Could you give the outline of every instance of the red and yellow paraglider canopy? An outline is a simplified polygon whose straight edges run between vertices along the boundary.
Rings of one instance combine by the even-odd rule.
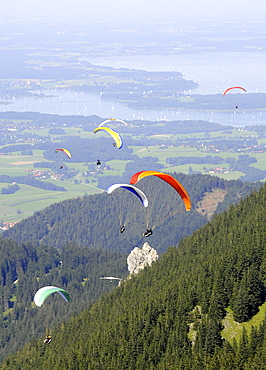
[[[171,186],[176,190],[182,199],[184,203],[186,210],[189,211],[191,210],[191,203],[190,198],[187,192],[183,186],[173,177],[171,175],[159,172],[157,171],[148,170],[144,171],[141,171],[133,175],[130,180],[130,184],[135,184],[140,180],[145,177],[150,176],[156,176],[168,183]]]
[[[72,156],[69,150],[68,150],[64,148],[59,148],[55,150],[55,153],[60,152],[60,151],[65,153],[70,160],[72,158]]]

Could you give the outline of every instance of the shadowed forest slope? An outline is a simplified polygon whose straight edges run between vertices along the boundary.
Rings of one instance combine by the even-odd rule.
[[[0,251],[1,255],[0,268],[0,307],[1,311],[0,320],[0,362],[9,354],[16,351],[35,338],[45,337],[45,332],[50,328],[53,332],[53,328],[73,315],[79,313],[103,294],[112,290],[118,284],[115,282],[103,281],[98,278],[102,276],[113,276],[124,277],[128,274],[126,262],[127,255],[121,252],[115,252],[102,249],[90,249],[73,244],[69,244],[63,247],[60,252],[56,248],[43,245],[37,248],[31,243],[18,244],[10,239],[0,239]],[[66,289],[71,296],[71,303],[65,302],[59,294],[55,294],[47,300],[43,306],[39,308],[32,302],[35,293],[40,287],[51,285]]]
[[[19,223],[3,233],[3,237],[8,237],[19,242],[29,241],[37,245],[44,244],[53,246],[60,249],[69,242],[92,248],[104,248],[128,252],[137,245],[141,245],[144,241],[142,234],[148,226],[154,228],[154,234],[149,239],[158,252],[162,252],[172,245],[176,245],[180,239],[190,234],[208,221],[206,209],[199,209],[198,205],[207,193],[212,193],[216,189],[221,189],[226,193],[222,202],[216,202],[212,208],[212,212],[220,212],[261,186],[259,183],[251,183],[234,180],[229,181],[208,175],[188,175],[174,173],[173,175],[186,189],[191,199],[192,207],[191,212],[186,212],[181,199],[175,191],[168,184],[154,176],[139,181],[137,185],[147,196],[149,201],[149,206],[146,210],[136,197],[126,190],[118,189],[108,196],[106,193],[63,201],[52,205]],[[122,234],[118,233],[121,224],[126,225],[126,231]]]
[[[2,325],[0,331],[1,336],[0,359],[2,360],[10,353],[16,351],[31,340],[43,336],[47,327],[52,328],[69,319],[73,314],[77,314],[117,284],[99,280],[99,276],[111,276],[126,277],[128,273],[126,262],[127,255],[134,247],[142,245],[147,239],[142,236],[149,216],[154,228],[154,235],[147,240],[159,252],[165,251],[170,245],[176,245],[179,239],[189,234],[207,222],[206,214],[196,205],[207,195],[214,194],[217,188],[225,194],[224,201],[213,205],[217,212],[227,207],[229,203],[238,201],[253,189],[260,188],[260,184],[243,183],[239,181],[226,181],[210,176],[173,174],[188,190],[192,200],[193,208],[192,212],[185,212],[180,196],[173,197],[172,189],[165,183],[155,178],[139,184],[149,197],[150,215],[144,213],[144,209],[138,199],[128,192],[118,192],[110,195],[104,194],[72,199],[53,205],[21,222],[6,232],[0,240],[1,261],[0,268]],[[47,302],[47,306],[38,310],[32,302],[35,291],[45,285],[55,285],[66,289],[71,297],[71,304],[65,305],[57,294]],[[127,231],[121,235],[118,231],[122,213]]]
[[[233,311],[235,321],[245,322],[255,315],[266,297],[266,249],[265,245],[266,229],[266,188],[265,186],[226,211],[216,216],[207,224],[179,243],[178,247],[170,247],[158,261],[135,276],[125,281],[111,293],[104,296],[80,315],[72,319],[53,334],[53,340],[51,346],[45,346],[42,341],[34,342],[23,350],[5,361],[0,369],[44,369],[48,368],[63,369],[144,369],[172,370],[183,369],[195,370],[210,369],[264,369],[266,361],[266,319],[254,328],[249,336],[244,330],[239,343],[231,344],[221,337],[222,321],[229,305]],[[196,335],[192,343],[188,335],[191,322],[198,322],[194,327]]]

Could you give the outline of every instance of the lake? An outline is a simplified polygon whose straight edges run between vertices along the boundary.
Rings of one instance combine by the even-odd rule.
[[[248,51],[244,53],[219,53],[159,55],[138,56],[134,55],[117,57],[86,58],[91,64],[110,66],[116,68],[132,68],[150,71],[179,71],[188,79],[193,80],[200,84],[200,87],[188,93],[212,94],[221,93],[228,87],[238,85],[245,87],[248,92],[266,92],[266,70],[265,65],[266,53],[258,51]],[[237,127],[252,125],[266,124],[266,111],[245,112],[240,110],[229,113],[177,110],[135,109],[123,105],[117,102],[101,100],[101,96],[97,94],[77,92],[62,90],[50,90],[46,92],[54,97],[26,98],[13,99],[12,104],[0,105],[0,111],[37,111],[43,113],[66,115],[97,115],[104,118],[118,118],[127,120],[142,119],[154,121],[159,120],[204,120]]]
[[[214,52],[198,54],[153,55],[139,56],[132,55],[119,57],[90,58],[86,59],[93,64],[110,66],[114,68],[128,68],[141,69],[149,71],[177,71],[182,73],[186,79],[195,81],[201,86],[190,93],[210,94],[221,93],[228,87],[233,86],[244,86],[248,92],[266,92],[266,71],[265,66],[266,56],[266,52],[260,51],[253,52],[239,53],[214,53]]]

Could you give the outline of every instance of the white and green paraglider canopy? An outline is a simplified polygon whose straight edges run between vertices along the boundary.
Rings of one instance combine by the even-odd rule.
[[[70,297],[68,293],[64,289],[53,286],[47,286],[40,288],[36,293],[34,297],[34,301],[36,305],[40,307],[46,299],[47,297],[56,292],[60,294],[65,300],[69,302],[70,301]]]

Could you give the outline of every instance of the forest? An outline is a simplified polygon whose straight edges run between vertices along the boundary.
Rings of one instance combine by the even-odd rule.
[[[168,248],[154,264],[128,279],[123,276],[123,282],[111,292],[103,295],[95,303],[87,305],[84,311],[67,321],[61,322],[52,334],[53,340],[49,346],[43,344],[43,339],[33,341],[20,351],[4,360],[1,369],[44,369],[48,368],[83,369],[126,369],[187,370],[218,369],[235,370],[264,369],[266,361],[266,318],[260,320],[248,330],[244,329],[238,340],[232,336],[230,340],[226,339],[224,333],[225,328],[224,321],[228,309],[232,309],[234,321],[240,326],[247,322],[259,312],[266,299],[266,267],[265,226],[266,186],[262,186],[234,205],[214,216],[212,220]],[[56,249],[43,249],[39,245],[40,261],[50,261],[60,273]],[[49,267],[43,263],[39,275],[48,281],[51,277],[47,273]],[[18,270],[26,267],[21,250],[18,254]],[[80,259],[69,260],[66,253],[63,264],[76,265]],[[24,247],[27,254],[36,260],[36,255],[31,248]],[[49,307],[56,311],[60,303],[54,299]],[[1,243],[5,245],[16,242],[4,237]],[[17,276],[7,275],[10,282]],[[13,232],[22,232],[17,227]],[[26,322],[30,326],[31,318]],[[9,269],[14,270],[13,263]],[[62,308],[63,316],[66,308]],[[40,257],[46,252],[45,258]]]
[[[1,335],[2,339],[0,357],[2,361],[10,352],[14,352],[33,339],[43,336],[48,327],[53,328],[66,321],[74,314],[79,313],[103,294],[111,290],[115,284],[99,280],[99,276],[117,276],[123,278],[127,276],[126,256],[135,246],[139,246],[146,241],[142,234],[146,226],[147,218],[139,200],[117,189],[117,193],[92,195],[56,203],[22,221],[2,234],[0,241],[1,255],[1,300],[3,316]],[[214,208],[219,213],[228,208],[229,204],[238,202],[252,192],[261,187],[260,183],[243,183],[239,180],[227,181],[213,176],[173,174],[187,189],[192,200],[193,208],[189,213],[185,211],[180,197],[173,203],[173,196],[167,184],[162,181],[144,181],[142,188],[149,196],[151,212],[149,221],[154,223],[154,233],[147,241],[161,254],[180,240],[208,222],[207,214],[197,209],[199,202],[218,188],[226,193],[222,202],[217,201]],[[71,304],[65,307],[56,296],[49,302],[45,309],[36,310],[32,303],[35,290],[44,285],[57,285],[68,290],[71,296]],[[126,231],[122,234],[118,234],[122,215]],[[26,333],[21,329],[27,327]]]
[[[72,243],[65,245],[60,251],[52,246],[42,245],[38,247],[33,243],[18,243],[9,239],[0,239],[1,260],[0,267],[1,271],[0,278],[1,285],[0,290],[1,327],[0,332],[0,363],[8,354],[16,351],[35,338],[45,337],[47,330],[52,330],[61,323],[67,321],[72,316],[79,313],[105,293],[113,289],[115,282],[103,282],[99,277],[114,275],[123,278],[127,276],[126,256],[124,253],[108,251],[102,248],[89,249]],[[71,296],[71,304],[62,304],[60,295],[51,298],[43,307],[37,308],[33,303],[34,294],[41,286],[54,285],[67,289]]]
[[[193,206],[191,212],[186,212],[180,197],[175,196],[175,191],[160,179],[152,178],[141,180],[138,186],[147,196],[149,200],[149,210],[144,209],[139,200],[121,189],[110,195],[103,193],[65,201],[53,204],[45,209],[22,221],[3,233],[4,238],[8,237],[19,242],[31,242],[37,245],[43,244],[53,246],[59,249],[70,242],[91,248],[102,247],[119,251],[128,252],[136,245],[140,245],[143,240],[142,234],[147,226],[153,227],[154,231],[152,246],[160,252],[165,251],[169,246],[174,245],[180,240],[207,222],[206,212],[198,212],[198,203],[215,189],[221,189],[226,193],[222,202],[218,202],[215,206],[215,212],[220,212],[227,208],[229,204],[234,204],[254,190],[260,188],[260,183],[243,182],[239,180],[232,180],[228,181],[214,176],[206,175],[189,175],[173,173],[172,175],[183,185],[188,192]],[[126,232],[121,235],[118,230],[122,222],[126,227]],[[107,176],[105,185],[102,180],[103,189],[108,187],[112,183]],[[122,179],[116,179],[119,184]]]
[[[135,91],[133,94],[123,92],[123,96],[120,92],[108,92],[104,94],[103,99],[120,101],[131,107],[149,109],[155,107],[163,109],[171,108],[178,109],[186,109],[224,111],[232,111],[236,109],[255,110],[265,109],[265,93],[236,94],[229,96],[223,97],[222,94],[208,94],[210,95],[195,94],[191,95],[187,94],[175,94],[163,91],[161,94],[154,92],[151,94],[143,94]]]

